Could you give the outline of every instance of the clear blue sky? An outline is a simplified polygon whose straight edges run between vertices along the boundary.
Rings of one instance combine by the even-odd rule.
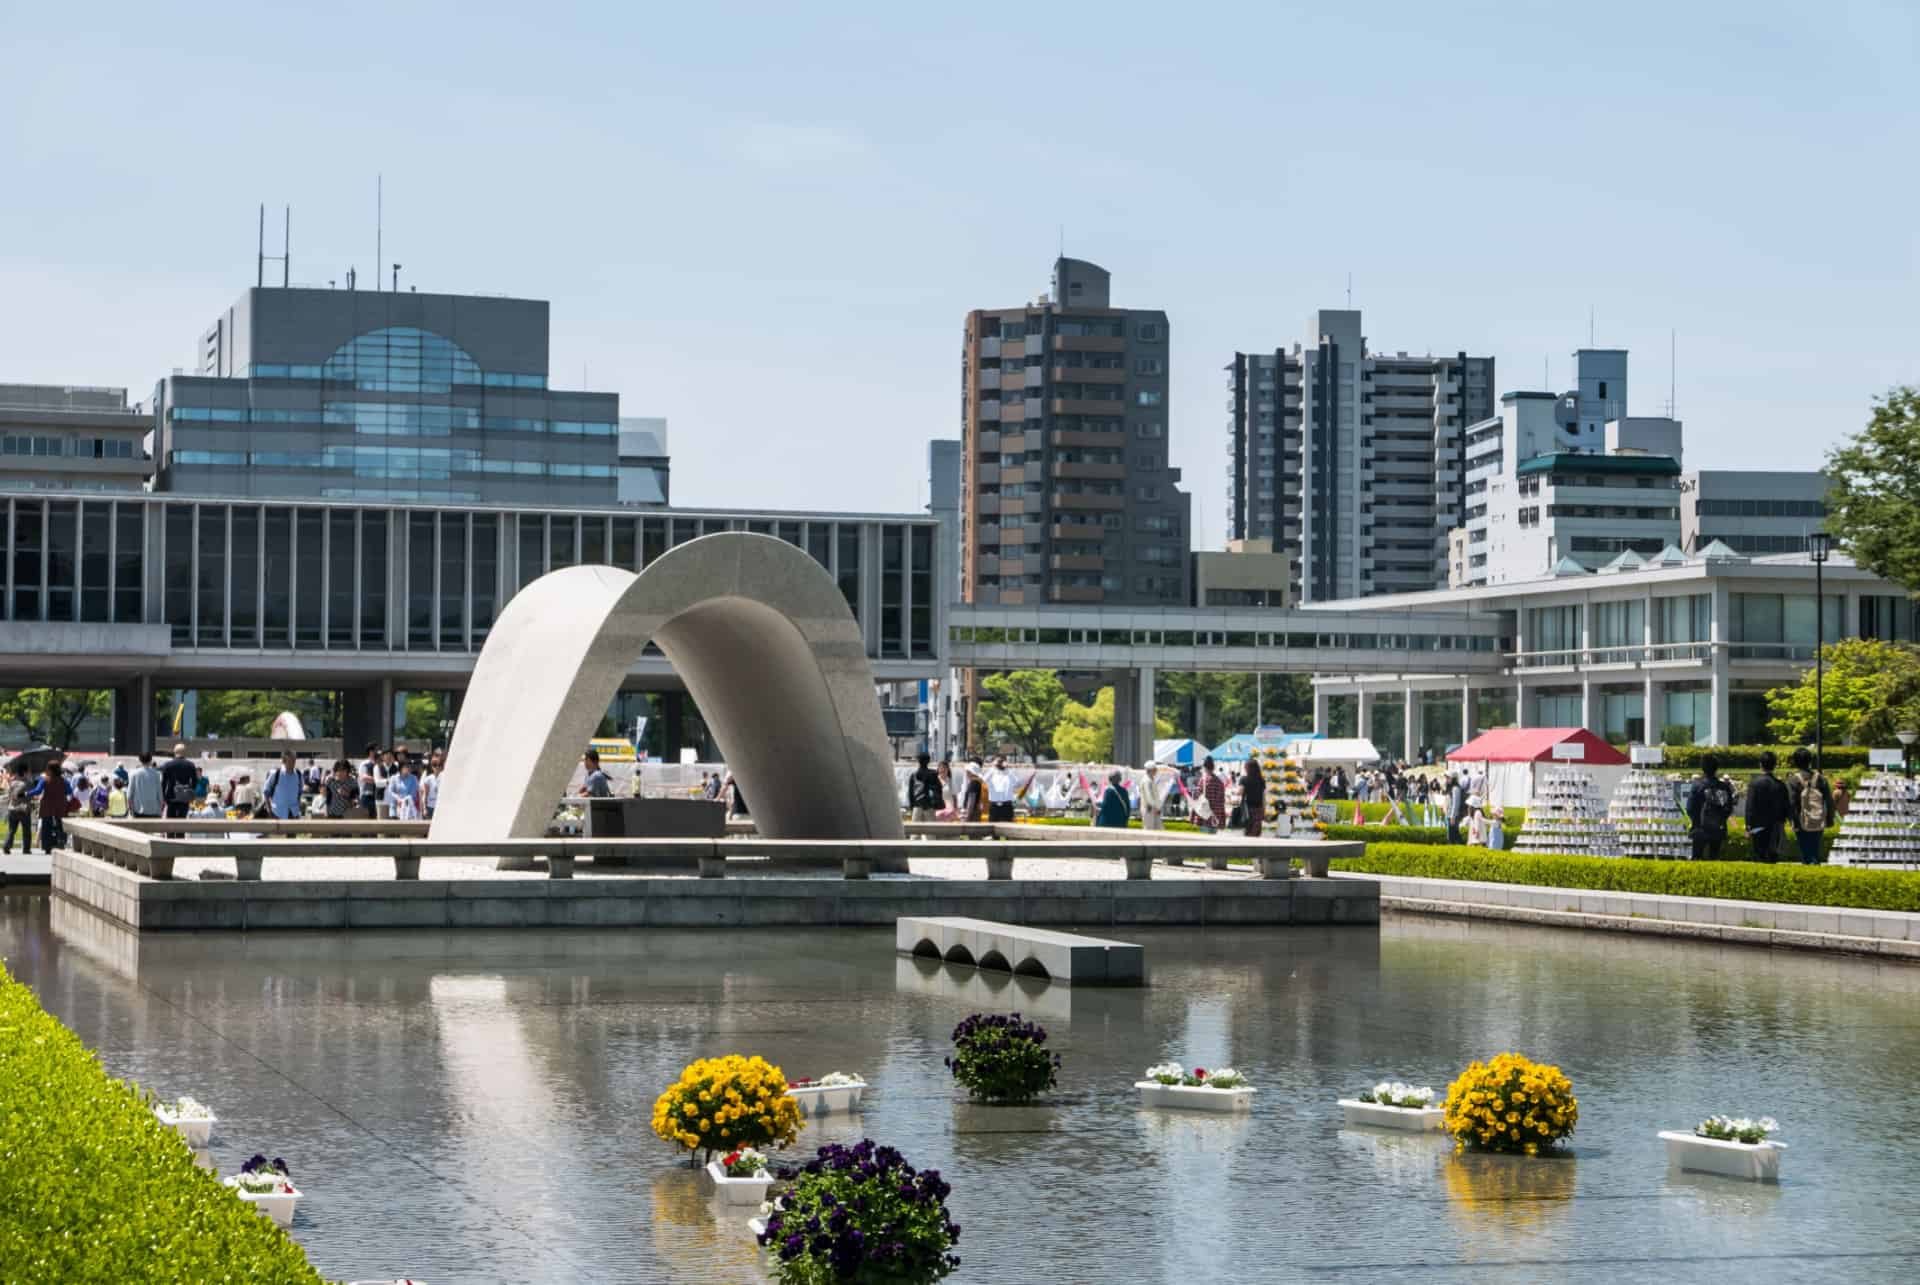
[[[49,5],[0,0],[7,72],[0,93],[0,379],[126,384],[142,399],[252,276],[257,202],[294,206],[293,279],[315,285],[374,264],[374,174],[386,174],[386,254],[419,289],[508,293],[552,300],[555,382],[621,392],[624,412],[671,417],[677,498],[689,504],[910,509],[924,502],[925,441],[959,434],[960,335],[967,308],[1018,304],[1044,288],[1057,242],[1113,271],[1117,303],[1165,308],[1173,320],[1173,454],[1196,498],[1198,544],[1223,538],[1225,365],[1233,351],[1291,345],[1313,308],[1343,306],[1348,271],[1374,348],[1494,354],[1502,389],[1563,384],[1593,308],[1599,344],[1632,348],[1632,412],[1664,410],[1669,328],[1679,331],[1678,400],[1692,466],[1811,467],[1890,384],[1920,380],[1920,27],[1913,4],[1330,5],[1288,16],[1273,5],[785,6],[560,4]]]

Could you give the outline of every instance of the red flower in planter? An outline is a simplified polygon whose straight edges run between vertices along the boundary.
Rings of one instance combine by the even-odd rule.
[[[740,1160],[740,1151],[735,1150],[724,1157],[722,1164],[723,1170],[729,1169]]]
[[[1204,1080],[1207,1075],[1207,1071],[1203,1068],[1196,1067],[1194,1071],[1194,1075],[1196,1079]]]

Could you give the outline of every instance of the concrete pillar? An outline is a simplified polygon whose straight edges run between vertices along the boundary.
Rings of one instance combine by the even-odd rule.
[[[112,690],[112,753],[130,755],[154,749],[157,740],[153,709],[154,697],[151,676],[139,675],[123,686]]]
[[[1154,705],[1156,673],[1153,667],[1143,667],[1136,670],[1122,671],[1115,676],[1114,762],[1137,766],[1151,757],[1154,737]]]
[[[684,693],[679,691],[669,691],[658,694],[655,698],[656,715],[661,719],[663,730],[663,760],[669,763],[678,763],[684,743],[684,730],[685,698]]]
[[[1372,739],[1371,717],[1372,713],[1372,693],[1364,686],[1356,683],[1355,689],[1356,709],[1356,736],[1365,739]]]
[[[1581,726],[1588,731],[1599,733],[1594,726],[1595,721],[1593,703],[1593,685],[1590,679],[1583,675],[1580,686],[1581,706]]]
[[[1419,706],[1417,695],[1411,685],[1403,688],[1403,760],[1409,763],[1417,761],[1420,744],[1418,732],[1419,716]]]
[[[1313,731],[1322,737],[1330,735],[1330,707],[1331,695],[1324,689],[1316,685],[1313,697]]]
[[[1729,709],[1728,700],[1730,687],[1728,638],[1730,618],[1730,596],[1724,582],[1716,578],[1712,589],[1710,630],[1711,660],[1710,711],[1708,743],[1717,746],[1726,746],[1729,729]]]
[[[1516,680],[1515,685],[1515,708],[1514,727],[1519,728],[1525,728],[1529,726],[1527,714],[1527,693],[1524,681]]]
[[[1472,740],[1475,734],[1475,694],[1471,685],[1464,685],[1461,689],[1461,739],[1462,743]]]
[[[396,717],[396,704],[405,697],[396,691],[394,682],[390,677],[379,680],[374,699],[376,721],[376,737],[384,747],[394,744],[396,728],[402,720]]]
[[[1662,729],[1660,684],[1656,681],[1651,672],[1646,672],[1643,679],[1643,706],[1644,744],[1655,745],[1662,743]]]

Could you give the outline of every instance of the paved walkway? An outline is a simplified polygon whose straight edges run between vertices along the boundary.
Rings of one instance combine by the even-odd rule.
[[[268,859],[262,862],[262,880],[284,882],[393,880],[392,862],[356,858]],[[1015,861],[1015,878],[1043,880],[1125,880],[1124,866],[1118,860],[1022,856]],[[486,859],[423,858],[419,874],[421,880],[547,880],[546,870],[498,870]],[[910,858],[910,874],[873,874],[872,879],[984,880],[988,875],[983,858]],[[575,864],[575,879],[698,878],[693,868],[596,867],[590,859]],[[780,866],[756,872],[755,861],[736,859],[728,864],[728,878],[759,877],[841,879],[839,865]],[[173,868],[175,879],[232,879],[235,872],[232,858],[180,859]],[[1158,862],[1153,866],[1154,879],[1200,879],[1247,880],[1253,877],[1246,867],[1224,872],[1193,866],[1170,867]]]
[[[0,883],[19,885],[44,885],[50,882],[51,857],[41,853],[16,854],[0,855]]]

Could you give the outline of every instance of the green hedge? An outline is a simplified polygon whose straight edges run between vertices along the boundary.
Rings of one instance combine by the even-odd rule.
[[[1733,861],[1664,861],[1572,856],[1527,856],[1462,846],[1380,844],[1370,846],[1365,857],[1333,861],[1334,868],[1364,873],[1681,896],[1712,897],[1780,903],[1920,912],[1920,873]]]
[[[1713,756],[1721,770],[1742,771],[1759,770],[1761,754],[1768,751],[1775,753],[1782,771],[1787,767],[1797,746],[1775,745],[1737,745],[1733,746],[1670,746],[1665,748],[1663,767],[1672,771],[1697,772],[1704,757]],[[1867,767],[1869,747],[1826,745],[1822,751],[1822,767],[1830,772]]]
[[[213,1174],[198,1169],[175,1131],[160,1124],[133,1085],[110,1078],[80,1040],[41,1008],[31,991],[0,968],[0,1280],[12,1285],[71,1285],[78,1282],[143,1282],[158,1285],[201,1285],[205,1282],[322,1283],[299,1245],[222,1185]]]
[[[1446,844],[1448,833],[1444,827],[1430,827],[1370,824],[1365,826],[1338,823],[1325,826],[1326,838],[1350,841],[1389,842],[1412,844]]]

